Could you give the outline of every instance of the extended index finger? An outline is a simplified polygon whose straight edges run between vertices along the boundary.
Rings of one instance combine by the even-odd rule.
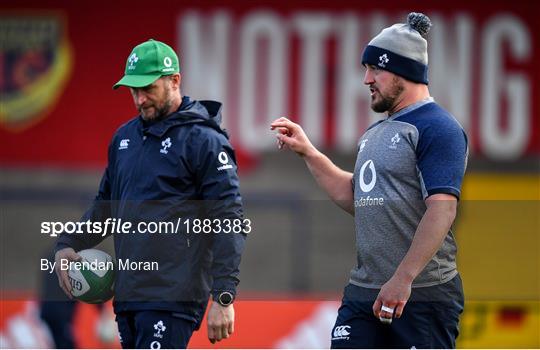
[[[296,124],[289,120],[285,118],[281,119],[281,118],[271,123],[271,129],[274,129],[278,127],[293,128],[297,127],[296,126]]]
[[[272,122],[272,124],[278,122],[291,121],[287,118],[285,117],[281,117],[276,119]]]

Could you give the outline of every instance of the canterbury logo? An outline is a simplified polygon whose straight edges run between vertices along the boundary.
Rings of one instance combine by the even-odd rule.
[[[333,339],[348,339],[348,337],[350,334],[351,333],[347,330],[351,328],[351,326],[345,325],[341,326],[336,326],[333,332]]]

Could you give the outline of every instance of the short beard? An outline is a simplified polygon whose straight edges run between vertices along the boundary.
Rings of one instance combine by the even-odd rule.
[[[159,121],[164,119],[168,116],[170,108],[172,105],[172,101],[170,97],[170,91],[166,89],[165,96],[165,101],[161,107],[159,108],[155,108],[155,112],[151,115],[144,115],[141,109],[140,113],[144,120],[149,121]]]
[[[169,98],[169,94],[167,92],[167,100],[166,100],[161,108],[157,109],[153,119],[154,120],[156,121],[165,119],[169,114],[169,111],[172,104],[172,102]]]
[[[392,109],[395,105],[396,101],[404,90],[403,84],[398,77],[394,77],[392,81],[392,85],[388,94],[388,95],[384,96],[379,92],[381,99],[378,103],[372,103],[371,107],[374,112],[379,113],[383,113],[388,111]]]

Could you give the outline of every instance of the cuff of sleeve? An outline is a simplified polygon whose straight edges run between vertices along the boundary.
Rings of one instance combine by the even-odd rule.
[[[426,198],[432,195],[437,194],[449,194],[455,196],[459,201],[460,197],[460,191],[454,188],[448,187],[439,187],[441,188],[436,188],[428,190],[427,189],[427,194],[428,194]]]
[[[211,294],[214,300],[218,297],[220,293],[225,292],[229,292],[235,296],[236,294],[236,289],[237,281],[236,279],[228,278],[223,278],[218,280],[214,280],[213,286],[212,289]]]

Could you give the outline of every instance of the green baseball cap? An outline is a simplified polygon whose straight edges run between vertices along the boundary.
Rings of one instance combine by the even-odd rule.
[[[128,58],[126,64],[124,77],[117,82],[113,87],[114,90],[120,86],[124,86],[136,88],[143,87],[151,84],[163,75],[171,75],[179,72],[179,62],[178,57],[172,48],[166,44],[156,40],[150,39],[134,48]]]

